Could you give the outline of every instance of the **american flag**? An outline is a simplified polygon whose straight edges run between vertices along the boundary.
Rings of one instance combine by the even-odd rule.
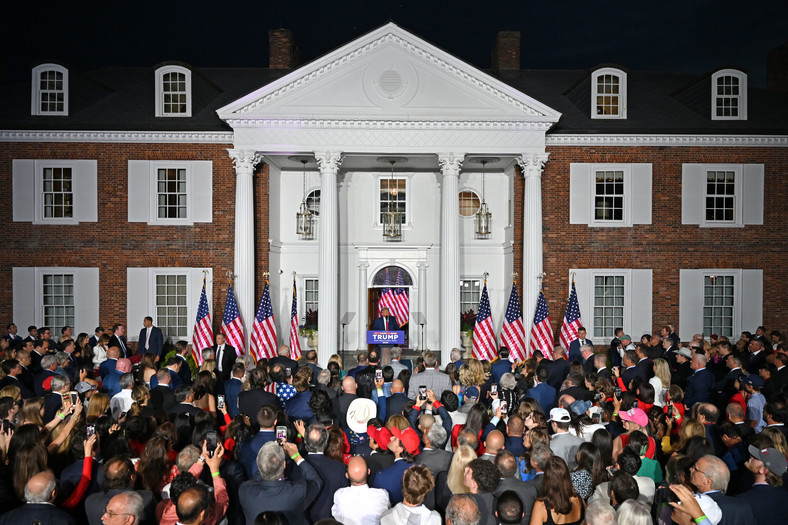
[[[270,297],[269,284],[267,280],[255,318],[252,330],[251,339],[251,352],[256,359],[267,358],[274,358],[277,354],[277,337]]]
[[[496,338],[494,332],[486,281],[485,281],[480,301],[478,314],[476,320],[473,333],[473,356],[477,359],[481,360],[486,359],[492,361],[497,356],[496,347]]]
[[[193,332],[192,352],[198,366],[201,366],[203,362],[202,353],[202,349],[213,346],[213,336],[210,312],[208,305],[206,290],[206,283],[204,279],[196,320]]]
[[[298,332],[297,300],[297,292],[295,278],[293,281],[293,294],[290,323],[290,339],[291,359],[298,360],[302,355]]]
[[[570,296],[561,329],[560,340],[563,347],[568,351],[571,343],[578,338],[577,330],[582,324],[578,300],[574,281],[572,281]]]
[[[501,337],[502,345],[508,347],[510,351],[510,361],[519,362],[525,361],[527,354],[525,346],[525,334],[520,305],[515,281],[512,288],[502,329]]]
[[[396,302],[393,290],[390,288],[391,284],[390,275],[387,267],[385,273],[384,286],[381,290],[381,294],[378,303],[379,317],[384,308],[388,308],[392,315],[396,317]]]
[[[537,350],[541,351],[545,358],[552,360],[553,358],[554,339],[549,317],[549,312],[545,297],[542,291],[540,290],[529,343],[529,358]]]
[[[228,343],[235,348],[237,355],[242,355],[245,347],[245,342],[243,326],[241,318],[239,314],[232,284],[230,284],[228,289],[221,329],[221,333],[225,335]]]
[[[407,323],[409,319],[409,297],[407,288],[404,287],[404,282],[402,276],[402,270],[399,268],[396,284],[397,287],[394,291],[394,296],[395,310],[392,311],[394,314],[400,327]]]

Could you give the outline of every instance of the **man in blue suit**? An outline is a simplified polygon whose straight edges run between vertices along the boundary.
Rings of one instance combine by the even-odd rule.
[[[251,438],[241,444],[240,460],[248,479],[253,480],[258,473],[257,456],[260,449],[265,444],[276,440],[275,428],[277,421],[277,408],[271,405],[264,405],[259,408],[256,419],[259,426],[259,431]]]
[[[587,333],[585,328],[581,326],[582,327],[578,327],[578,337],[570,343],[569,352],[569,361],[580,362],[582,361],[581,352],[582,345],[590,345],[593,349],[593,342],[589,339],[586,338]]]
[[[57,483],[55,476],[50,471],[43,471],[30,478],[25,485],[26,504],[8,512],[0,518],[0,524],[44,523],[54,525],[75,525],[76,521],[67,513],[54,506]]]
[[[99,373],[103,381],[110,372],[115,370],[116,366],[117,360],[120,354],[120,349],[117,347],[109,347],[107,351],[107,358],[99,367]]]
[[[506,347],[501,347],[498,352],[498,359],[493,362],[491,366],[491,372],[495,383],[499,383],[502,376],[506,373],[512,372],[512,364],[509,360],[509,349]]]
[[[556,397],[556,389],[546,383],[549,373],[549,368],[543,363],[537,367],[535,378],[535,386],[525,392],[525,397],[529,397],[537,401],[540,407],[544,413],[548,413],[554,405]]]
[[[377,473],[373,482],[373,488],[387,489],[391,505],[395,505],[403,501],[402,480],[405,472],[412,464],[412,456],[418,454],[420,441],[415,431],[410,426],[403,431],[393,426],[391,430],[392,436],[387,448],[395,455],[395,461],[391,466]],[[370,436],[377,441],[380,436],[373,432]]]
[[[243,363],[234,363],[231,370],[231,376],[229,380],[225,381],[224,386],[224,391],[226,408],[229,415],[234,418],[239,413],[238,402],[238,397],[242,390],[243,384],[242,379],[246,371]]]
[[[161,359],[163,352],[163,347],[164,341],[162,332],[160,328],[153,326],[153,317],[146,316],[143,323],[144,325],[140,332],[137,353],[141,355],[145,353],[151,353],[156,356],[155,361],[157,362]]]
[[[705,355],[701,354],[695,354],[691,361],[690,367],[695,371],[687,380],[687,387],[684,399],[685,406],[690,410],[696,402],[709,402],[715,381],[713,373],[706,368],[707,359]]]
[[[381,316],[374,321],[372,327],[372,331],[398,331],[400,328],[395,317],[391,316],[389,308],[384,307],[381,311]]]
[[[328,432],[324,425],[317,424],[309,426],[304,437],[305,447],[308,453],[306,460],[318,474],[323,482],[323,488],[309,509],[310,522],[315,523],[321,519],[333,517],[331,511],[334,500],[334,493],[339,489],[348,486],[348,479],[345,474],[346,470],[344,464],[323,454],[328,441]]]

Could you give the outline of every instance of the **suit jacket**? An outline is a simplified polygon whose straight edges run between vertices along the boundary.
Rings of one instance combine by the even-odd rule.
[[[756,355],[750,354],[748,361],[745,367],[749,373],[753,373],[758,374],[759,370],[765,366],[766,360],[766,350],[762,350]]]
[[[295,375],[299,367],[297,362],[289,357],[283,356],[277,356],[269,361],[269,365],[271,368],[276,364],[281,364],[286,368],[291,368],[291,375]]]
[[[516,493],[523,505],[524,516],[520,523],[530,523],[530,518],[535,500],[538,495],[538,490],[536,486],[527,482],[524,482],[514,478],[502,478],[498,486],[493,493],[496,498],[500,497],[505,491],[512,491]]]
[[[580,339],[576,339],[570,343],[569,352],[569,361],[582,362],[581,347],[585,344],[589,345],[593,348],[593,344],[590,339],[586,338],[582,344]]]
[[[708,370],[704,368],[696,371],[687,380],[687,386],[684,401],[684,405],[691,408],[696,402],[706,402],[710,399],[714,384],[714,375]]]
[[[648,379],[644,375],[642,370],[639,370],[637,366],[632,367],[628,368],[621,372],[621,378],[626,388],[630,389],[631,382],[637,377],[642,382],[647,382]]]
[[[498,358],[491,366],[491,374],[493,377],[495,383],[499,383],[502,376],[506,373],[510,373],[512,364],[508,359],[504,360]]]
[[[225,343],[222,355],[221,364],[222,368],[220,377],[218,378],[220,383],[222,384],[230,379],[232,367],[236,360],[237,356],[236,349],[232,346]],[[219,357],[218,352],[218,346],[214,344],[213,349],[214,349],[217,361],[217,377],[218,375],[218,361]]]
[[[162,357],[163,353],[163,347],[164,341],[163,334],[160,328],[153,326],[151,330],[150,338],[148,342],[149,347],[146,351],[145,347],[147,336],[147,328],[143,327],[140,332],[137,352],[141,355],[145,353],[152,353],[157,356]]]
[[[719,491],[703,493],[716,502],[722,512],[722,518],[718,525],[757,525],[751,508],[746,502],[737,498],[731,497]]]
[[[504,448],[509,451],[517,457],[524,456],[526,451],[523,444],[523,436],[510,436],[506,435]]]
[[[116,370],[117,359],[111,358],[107,358],[99,367],[99,373],[102,379],[102,380],[112,371]]]
[[[377,473],[373,482],[372,487],[386,489],[389,494],[389,499],[392,506],[403,501],[402,485],[402,481],[405,471],[412,465],[404,460],[395,460],[391,466]]]
[[[453,454],[445,450],[433,449],[425,449],[417,456],[416,463],[425,466],[430,469],[434,478],[441,472],[449,470]]]
[[[21,380],[21,379],[15,376],[9,375],[0,380],[0,390],[6,386],[17,386],[20,390],[20,394],[23,399],[34,397],[34,392],[28,389],[28,387]]]
[[[241,380],[237,378],[232,378],[224,382],[223,389],[224,391],[226,408],[229,415],[234,418],[239,412],[239,396],[242,390],[243,384]]]
[[[554,405],[556,398],[556,389],[546,383],[540,383],[525,392],[525,397],[529,397],[537,401],[543,413],[547,414]]]
[[[550,442],[550,448],[555,456],[558,456],[564,459],[570,471],[573,470],[577,463],[577,459],[576,457],[579,446],[583,443],[582,439],[567,432],[566,433],[556,434],[553,435]]]
[[[375,386],[374,384],[376,372],[378,365],[370,365],[356,373],[355,377],[357,384],[357,395],[360,397],[371,399],[373,390],[375,390]]]
[[[597,374],[598,378],[604,378],[610,380],[612,383],[612,375],[611,371],[607,368],[603,368],[599,370],[597,370]]]
[[[641,377],[645,376],[646,381],[651,378],[654,374],[653,369],[653,365],[652,361],[647,358],[638,361],[636,367],[638,370]]]
[[[323,518],[332,518],[331,509],[333,505],[334,498],[334,494],[339,488],[349,487],[349,482],[345,474],[345,466],[343,463],[330,458],[322,454],[308,454],[305,459],[313,467],[320,477],[323,483],[323,487],[309,509],[309,516],[313,524]]]
[[[407,396],[403,393],[395,393],[386,399],[386,410],[387,418],[394,414],[402,415],[404,406],[409,400]]]
[[[279,398],[275,395],[264,390],[256,389],[251,390],[238,393],[238,412],[247,415],[252,421],[256,421],[256,416],[259,408],[265,405],[271,405],[279,409],[281,405]]]
[[[750,507],[758,525],[780,525],[785,523],[785,518],[788,513],[788,498],[785,497],[785,491],[783,488],[767,485],[754,485],[751,489],[738,495],[737,498],[746,502]]]
[[[125,339],[119,338],[114,334],[109,339],[108,348],[114,347],[118,347],[120,349],[120,353],[119,357],[124,358],[128,358],[131,354],[128,348]]]
[[[196,417],[202,410],[194,405],[184,403],[180,403],[173,406],[167,410],[167,414],[170,420],[170,421],[174,421],[179,414],[184,413],[189,413],[192,417]]]
[[[383,317],[378,317],[373,323],[371,330],[376,331],[386,331],[386,325]],[[388,331],[397,331],[401,328],[397,322],[396,317],[392,316],[387,316],[386,318],[388,321]]]
[[[124,489],[111,489],[105,492],[100,492],[92,494],[85,499],[85,510],[90,525],[98,525],[102,524],[101,517],[107,504],[111,498],[120,493],[133,490],[128,488]],[[135,492],[143,497],[144,509],[143,518],[140,523],[143,525],[158,523],[155,519],[155,511],[156,501],[152,493],[146,490],[136,490]]]
[[[498,521],[494,514],[495,508],[495,499],[492,493],[483,493],[479,494],[469,494],[476,502],[479,509],[480,516],[479,525],[497,525]]]
[[[267,443],[276,439],[276,434],[274,430],[260,430],[254,435],[240,444],[241,449],[239,459],[246,474],[247,479],[252,480],[258,472],[258,469],[256,461],[257,455],[262,446]]]
[[[452,389],[451,381],[448,375],[437,370],[428,368],[423,372],[412,376],[410,380],[408,392],[408,397],[415,400],[418,394],[419,386],[424,385],[430,390],[434,391],[436,398],[440,399],[441,395],[443,391]]]
[[[120,392],[121,388],[119,381],[120,377],[124,374],[114,369],[112,372],[105,377],[102,383],[102,389],[111,397]]]
[[[310,390],[306,390],[297,394],[285,402],[285,410],[291,421],[302,419],[306,424],[315,416],[308,404],[312,394]]]
[[[267,510],[284,512],[288,525],[307,525],[306,514],[307,509],[317,497],[323,485],[321,478],[308,461],[302,461],[298,467],[302,478],[296,481],[248,481],[242,484],[238,493],[246,520],[248,524],[254,523],[257,515]]]
[[[192,382],[192,374],[190,366],[187,358],[179,354],[175,354],[181,359],[181,365],[179,370],[178,375],[182,384],[190,385]]]
[[[174,392],[168,385],[158,385],[151,389],[150,398],[150,407],[156,412],[161,410],[166,411],[177,404]]]
[[[348,428],[346,417],[347,411],[351,402],[357,398],[356,394],[343,393],[335,398],[333,401],[335,421],[338,423],[343,430]]]
[[[47,370],[42,370],[39,374],[34,377],[34,389],[35,395],[40,397],[45,395],[47,391],[45,389],[44,391],[43,382],[52,376],[56,375],[55,371]]]
[[[561,395],[567,394],[573,397],[577,400],[589,401],[593,401],[594,397],[594,392],[590,391],[584,387],[580,386],[574,386],[574,385],[561,391]]]
[[[11,510],[0,516],[0,525],[18,525],[34,523],[38,522],[43,524],[52,525],[76,525],[76,520],[69,514],[52,505],[44,503],[26,503],[21,507]]]
[[[561,385],[568,375],[570,367],[570,362],[564,359],[558,359],[549,363],[548,368],[548,376],[546,382],[558,392],[560,389]]]

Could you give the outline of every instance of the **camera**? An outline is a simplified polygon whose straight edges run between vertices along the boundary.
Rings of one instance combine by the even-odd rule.
[[[287,427],[285,426],[277,426],[276,429],[276,440],[281,447],[286,440],[287,436]]]

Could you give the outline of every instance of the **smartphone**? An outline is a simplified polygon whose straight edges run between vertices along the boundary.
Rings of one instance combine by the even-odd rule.
[[[11,421],[7,420],[3,420],[2,423],[2,431],[3,433],[7,433],[11,430],[13,429],[13,424]]]
[[[502,415],[504,415],[508,413],[508,405],[507,401],[503,400],[502,400],[500,404],[500,411]]]
[[[592,415],[592,420],[594,423],[601,424],[602,422],[602,413],[597,412]]]
[[[618,386],[615,390],[615,397],[620,400],[621,398],[622,389],[619,387]]]
[[[76,391],[70,391],[69,394],[72,406],[73,405],[75,405],[79,399],[78,394]]]
[[[86,437],[89,438],[95,435],[95,426],[93,425],[88,425],[87,428],[87,432]]]
[[[121,413],[118,419],[119,421],[123,419],[127,416],[127,411],[126,413],[125,411]]]
[[[281,446],[286,441],[287,437],[287,427],[285,426],[277,426],[276,429],[276,439],[279,445]]]
[[[225,396],[223,395],[218,395],[217,398],[217,408],[219,409],[223,409],[225,406]]]
[[[376,371],[376,380],[378,381],[383,380],[383,374],[382,370],[378,369]]]
[[[427,398],[427,389],[426,385],[420,385],[419,388],[419,399],[424,400],[428,399]]]
[[[490,388],[491,393],[497,393],[498,385],[496,384],[492,384]]]
[[[289,377],[291,376],[291,369],[290,367],[286,367],[286,376]]]
[[[209,457],[213,457],[215,451],[217,447],[217,432],[214,430],[209,430],[206,435],[206,448],[209,454]]]

